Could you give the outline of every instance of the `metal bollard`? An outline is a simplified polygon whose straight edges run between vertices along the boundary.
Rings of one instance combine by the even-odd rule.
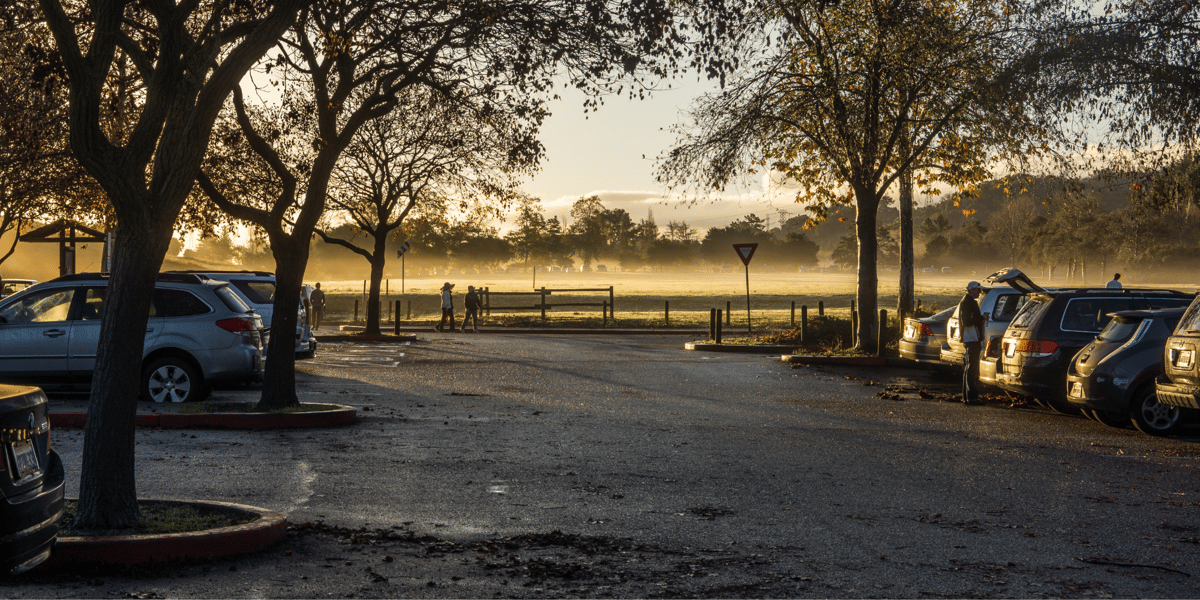
[[[804,344],[806,333],[808,316],[807,318],[807,310],[808,310],[806,305],[802,305],[801,310],[800,342]]]

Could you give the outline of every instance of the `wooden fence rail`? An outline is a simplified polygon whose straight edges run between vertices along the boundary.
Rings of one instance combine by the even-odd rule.
[[[606,319],[613,316],[614,290],[613,285],[605,288],[584,288],[552,289],[544,287],[536,289],[531,292],[491,292],[489,288],[483,288],[481,298],[485,315],[490,316],[493,306],[491,296],[506,297],[537,296],[541,300],[530,306],[511,305],[495,306],[496,310],[541,310],[541,318],[545,319],[547,309],[553,309],[557,307],[585,307],[590,306],[601,307]],[[591,302],[572,302],[552,303],[547,301],[547,297],[557,294],[572,293],[595,293],[605,291],[608,295],[607,301]]]

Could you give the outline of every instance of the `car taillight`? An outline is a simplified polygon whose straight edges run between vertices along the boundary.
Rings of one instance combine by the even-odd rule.
[[[241,333],[253,331],[253,323],[250,319],[234,318],[228,318],[216,322],[216,325],[227,331],[234,333]]]
[[[920,331],[921,335],[929,337],[934,335],[931,328],[925,323],[921,323]]]
[[[1055,341],[1027,340],[1017,340],[1016,345],[1015,352],[1027,354],[1038,357],[1051,355],[1059,346]]]

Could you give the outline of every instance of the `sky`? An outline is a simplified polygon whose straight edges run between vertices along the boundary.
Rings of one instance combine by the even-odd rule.
[[[715,84],[697,82],[692,74],[690,80],[674,81],[675,89],[657,91],[647,100],[629,100],[624,97],[608,97],[598,111],[584,114],[582,94],[572,89],[551,106],[552,115],[543,126],[542,138],[547,154],[540,172],[522,186],[525,192],[541,199],[547,216],[556,216],[567,225],[571,204],[583,196],[599,195],[605,208],[624,208],[636,222],[646,218],[652,210],[656,224],[663,228],[669,221],[682,221],[699,230],[725,225],[752,212],[775,223],[781,210],[794,215],[800,214],[800,207],[788,197],[778,197],[772,202],[765,200],[760,184],[732,191],[719,200],[683,205],[678,198],[667,197],[669,189],[655,180],[656,159],[668,150],[676,138],[671,128],[685,119],[684,113],[701,93],[717,90]]]

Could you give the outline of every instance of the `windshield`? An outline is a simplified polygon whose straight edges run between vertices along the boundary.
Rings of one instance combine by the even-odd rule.
[[[1097,341],[1108,342],[1123,342],[1129,339],[1137,329],[1141,322],[1141,318],[1131,317],[1117,317],[1110,321],[1097,337]]]

